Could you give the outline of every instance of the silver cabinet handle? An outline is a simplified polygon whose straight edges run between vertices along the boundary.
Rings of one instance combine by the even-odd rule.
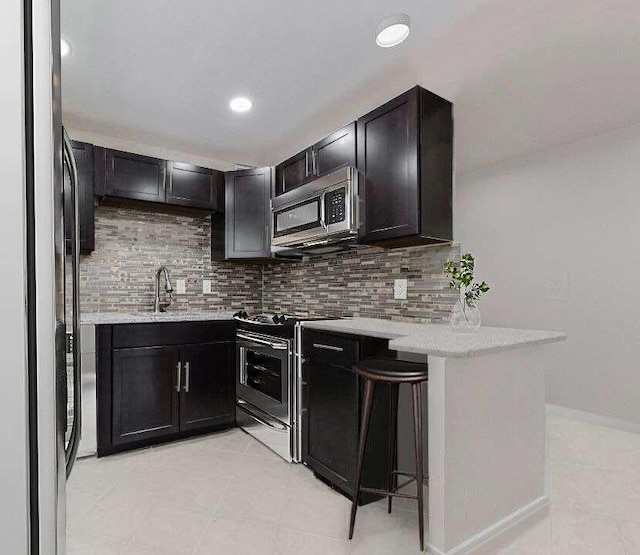
[[[176,378],[176,392],[180,393],[181,385],[181,372],[182,366],[181,362],[178,362],[176,366],[177,375]]]
[[[185,379],[184,392],[187,393],[189,392],[190,382],[190,364],[189,362],[185,362]]]
[[[312,171],[313,175],[318,175],[317,158],[317,151],[314,149],[312,149]]]
[[[343,352],[344,350],[343,348],[335,346],[330,345],[320,344],[314,343],[313,346],[315,348],[333,351],[336,352]]]
[[[305,177],[307,177],[310,175],[309,166],[309,162],[308,149],[305,153]]]

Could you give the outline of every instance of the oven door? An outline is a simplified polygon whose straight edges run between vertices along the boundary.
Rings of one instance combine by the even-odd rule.
[[[252,332],[238,331],[236,336],[237,354],[236,392],[238,399],[246,401],[264,413],[273,417],[287,425],[291,425],[290,404],[292,350],[290,341],[261,335]]]
[[[317,194],[273,211],[272,234],[272,246],[285,246],[326,239],[327,227],[324,221],[324,207],[322,194]]]

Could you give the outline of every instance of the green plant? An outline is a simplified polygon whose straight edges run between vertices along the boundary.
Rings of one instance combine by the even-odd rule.
[[[475,259],[471,253],[467,253],[461,256],[459,267],[453,260],[448,260],[445,264],[445,272],[451,276],[450,286],[461,292],[461,296],[464,296],[463,310],[465,305],[471,308],[475,307],[476,303],[483,293],[489,292],[490,286],[484,281],[477,283],[473,283],[474,275]]]

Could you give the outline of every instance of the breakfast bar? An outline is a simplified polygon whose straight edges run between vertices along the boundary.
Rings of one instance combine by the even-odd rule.
[[[351,318],[347,319],[303,323],[303,328],[388,340],[388,349],[402,359],[427,361],[429,370],[428,393],[428,464],[429,486],[428,517],[428,547],[434,554],[493,553],[525,529],[546,515],[549,509],[548,486],[546,482],[545,377],[549,344],[566,340],[566,334],[560,332],[484,327],[473,333],[456,333],[448,325],[403,323],[371,318]]]

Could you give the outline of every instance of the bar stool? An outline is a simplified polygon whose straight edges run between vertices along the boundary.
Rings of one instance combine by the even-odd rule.
[[[418,503],[419,535],[421,552],[424,548],[423,487],[422,404],[421,384],[428,380],[428,369],[426,364],[379,358],[369,358],[357,362],[353,367],[354,371],[364,379],[364,405],[360,432],[354,493],[350,518],[349,539],[353,538],[356,513],[361,492],[377,493],[388,497],[388,512],[391,513],[393,496],[416,499]],[[375,386],[378,382],[390,385],[390,426],[388,459],[389,477],[389,490],[361,487],[361,479]],[[415,474],[398,471],[395,467],[397,448],[397,417],[399,384],[408,383],[412,386],[415,443],[415,460],[416,470]],[[418,495],[411,495],[398,492],[400,489],[415,481]],[[398,476],[403,476],[411,478],[398,486]]]

